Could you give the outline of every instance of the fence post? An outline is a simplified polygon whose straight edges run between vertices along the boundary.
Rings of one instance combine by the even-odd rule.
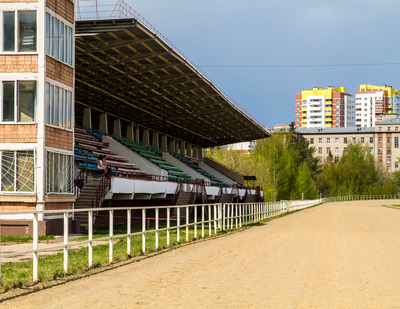
[[[180,240],[180,212],[181,208],[179,206],[177,209],[177,241],[179,244]]]
[[[63,247],[64,255],[64,273],[67,273],[68,271],[68,233],[69,235],[68,226],[68,212],[64,212],[64,249]]]
[[[214,210],[214,234],[217,234],[217,205],[215,205],[213,206]]]
[[[243,204],[240,204],[239,207],[239,227],[242,227],[242,212]]]
[[[131,254],[131,209],[127,209],[127,255],[130,256]]]
[[[226,208],[226,204],[224,204],[226,203],[222,204],[222,230],[225,231],[226,227],[225,216]]]
[[[145,235],[146,229],[146,210],[144,207],[142,210],[142,252],[145,253],[146,251],[146,233]]]
[[[202,238],[203,238],[205,237],[204,226],[205,228],[204,223],[204,216],[205,218],[204,213],[204,205],[201,205],[202,209],[202,225],[201,223],[202,229]]]
[[[170,244],[170,207],[168,207],[167,210],[167,246],[171,245]]]
[[[89,211],[88,212],[88,241],[89,239],[88,246],[88,261],[89,267],[92,267],[93,263],[93,211],[91,210]]]
[[[197,239],[197,206],[194,206],[194,238]]]
[[[109,210],[109,238],[110,236],[109,243],[109,262],[111,263],[113,260],[113,210]]]
[[[155,221],[156,221],[155,224],[155,248],[158,249],[159,243],[159,230],[158,232],[159,226],[159,208],[156,208],[155,211],[156,216]]]
[[[208,205],[208,222],[209,232],[209,236],[213,235],[212,234],[212,221],[211,223],[212,216],[211,209],[211,205]]]
[[[34,214],[33,221],[33,251],[34,249],[33,256],[33,281],[36,282],[38,281],[38,213],[35,212]]]
[[[186,240],[188,243],[189,239],[189,208],[190,207],[186,206]]]

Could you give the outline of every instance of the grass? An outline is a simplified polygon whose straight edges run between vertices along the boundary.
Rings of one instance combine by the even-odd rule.
[[[381,206],[395,209],[400,209],[400,205],[383,205]]]
[[[1,243],[13,243],[17,244],[24,243],[28,243],[33,241],[33,238],[30,236],[18,236],[6,235],[2,235],[1,238]],[[55,236],[53,235],[45,235],[43,236],[39,236],[39,241],[45,241],[55,239]]]

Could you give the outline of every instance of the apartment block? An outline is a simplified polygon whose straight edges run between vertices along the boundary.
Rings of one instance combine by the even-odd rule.
[[[35,210],[72,208],[75,198],[73,191],[73,123],[74,97],[73,93],[74,77],[74,3],[69,0],[42,0],[21,2],[17,0],[1,0],[0,57],[0,160],[1,164],[0,211],[23,210]],[[42,234],[44,229],[55,229],[61,221],[56,215],[46,218],[40,218]],[[28,219],[23,215],[15,215],[15,220]]]
[[[314,88],[302,91],[301,94],[296,94],[295,123],[297,128],[322,128],[329,127],[338,128],[355,126],[354,125],[355,118],[354,101],[353,95],[346,93],[346,87],[332,87],[324,88],[314,87]]]
[[[365,85],[360,85],[360,90],[356,92],[356,120],[355,122],[357,127],[373,127],[382,120],[384,114],[391,113],[399,114],[400,110],[400,91],[392,88],[391,86],[381,85],[383,86]]]
[[[378,123],[375,127],[332,128],[300,128],[295,131],[309,141],[309,147],[314,147],[316,150],[315,155],[323,162],[331,155],[340,158],[346,150],[349,144],[359,142],[364,146],[368,145],[371,149],[371,152],[380,166],[390,172],[399,170],[399,166],[400,150],[399,146],[400,132],[400,119],[394,115],[385,115],[382,121]]]

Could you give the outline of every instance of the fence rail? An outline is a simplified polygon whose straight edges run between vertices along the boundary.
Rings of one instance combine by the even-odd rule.
[[[171,243],[171,232],[176,231],[176,241],[181,243],[181,234],[185,234],[185,241],[189,241],[189,234],[193,235],[195,239],[214,235],[222,231],[238,229],[244,226],[260,222],[280,215],[289,212],[303,209],[328,202],[386,199],[400,199],[400,194],[392,194],[390,195],[373,195],[332,197],[310,200],[251,203],[225,203],[173,206],[143,207],[124,207],[79,209],[36,211],[2,212],[0,218],[5,219],[9,216],[25,214],[32,216],[33,236],[32,249],[23,251],[3,254],[0,247],[0,284],[1,282],[1,259],[32,254],[33,266],[33,281],[38,281],[39,265],[39,257],[41,252],[63,250],[63,269],[66,274],[69,266],[68,262],[69,250],[80,246],[87,245],[88,253],[88,267],[93,267],[93,248],[96,243],[107,241],[109,248],[109,263],[113,262],[114,239],[126,238],[126,255],[131,256],[131,237],[141,234],[141,252],[146,253],[148,246],[147,239],[149,234],[154,234],[154,249],[159,249],[160,232],[166,232],[166,243],[168,247]],[[40,247],[38,233],[39,219],[47,215],[63,215],[63,243],[52,246]],[[69,237],[69,219],[77,212],[88,213],[88,240],[70,242]],[[95,239],[93,238],[94,216],[108,217],[108,236]],[[121,220],[114,220],[117,212],[120,218],[122,212],[126,226],[126,233],[114,235],[114,227],[116,223],[120,224]],[[140,228],[132,228],[132,219],[140,221]],[[154,220],[154,227],[150,227],[149,220]],[[166,222],[166,226],[160,228],[160,222]]]

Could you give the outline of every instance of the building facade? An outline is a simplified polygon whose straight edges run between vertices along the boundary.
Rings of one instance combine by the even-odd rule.
[[[368,145],[380,167],[390,172],[399,170],[399,166],[400,150],[399,146],[400,134],[400,119],[395,117],[395,115],[391,116],[386,115],[383,120],[374,127],[333,128],[316,128],[306,129],[308,128],[297,129],[297,133],[301,135],[309,141],[309,147],[313,147],[316,149],[315,156],[319,157],[321,162],[325,161],[330,155],[334,157],[341,157],[351,143],[355,143],[359,142],[364,146]]]
[[[392,88],[391,86],[360,85],[360,91],[356,91],[356,120],[355,122],[357,127],[373,127],[383,119],[383,115],[387,113],[392,113],[399,114],[400,110],[400,91]]]
[[[1,8],[2,25],[0,35],[2,42],[0,49],[0,94],[1,98],[0,119],[0,158],[1,164],[0,211],[57,209],[62,208],[72,208],[75,198],[73,191],[73,148],[74,74],[74,3],[69,0],[38,0],[24,1],[2,1]],[[46,219],[59,220],[55,215]]]
[[[301,94],[296,94],[295,123],[297,128],[315,128],[336,127],[341,128],[354,126],[354,99],[352,95],[347,93],[345,87],[334,88],[336,87],[320,88],[316,87],[311,89],[302,91]]]

